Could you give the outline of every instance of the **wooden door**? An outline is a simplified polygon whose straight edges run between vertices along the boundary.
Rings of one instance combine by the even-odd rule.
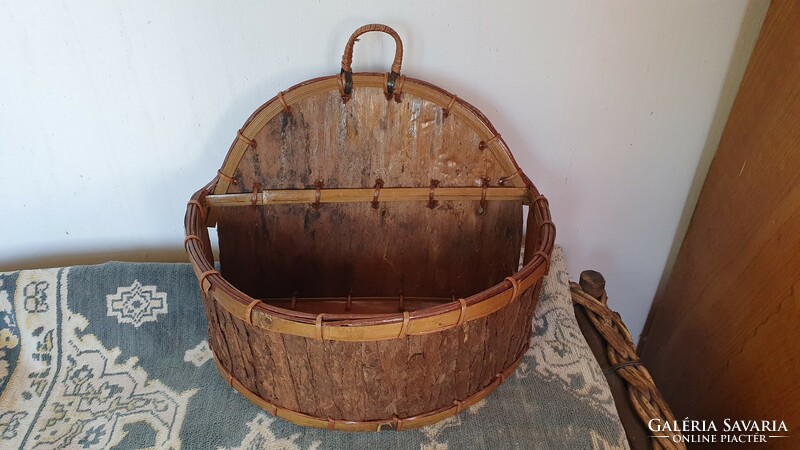
[[[784,420],[789,430],[789,438],[769,440],[769,448],[800,448],[800,2],[781,0],[771,4],[678,257],[663,295],[653,305],[640,349],[641,356],[678,419],[716,420],[719,428],[724,418]]]

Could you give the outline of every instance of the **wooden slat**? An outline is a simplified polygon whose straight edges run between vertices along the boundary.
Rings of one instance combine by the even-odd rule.
[[[272,189],[258,192],[256,196],[256,205],[297,204],[314,203],[316,199],[316,189]],[[355,188],[351,189],[320,189],[320,203],[344,203],[372,201],[375,192],[375,188]],[[430,188],[381,188],[378,199],[379,202],[415,201],[429,201]],[[482,187],[444,187],[435,189],[434,194],[435,200],[481,200],[483,192]],[[499,201],[526,201],[530,198],[527,188],[505,187],[491,187],[486,189],[486,200]],[[231,206],[252,206],[253,193],[241,193],[239,194],[229,194],[209,195],[206,199],[208,206],[212,207]]]

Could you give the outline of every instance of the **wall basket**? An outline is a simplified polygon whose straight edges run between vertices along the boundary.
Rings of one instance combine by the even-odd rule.
[[[340,74],[308,80],[278,94],[255,111],[238,132],[215,179],[194,194],[187,207],[185,247],[198,278],[208,320],[210,345],[223,378],[251,401],[275,415],[301,425],[353,431],[401,430],[427,425],[457,413],[482,399],[512,374],[528,347],[532,319],[542,278],[547,269],[556,233],[547,202],[515,162],[504,140],[483,114],[462,99],[429,83],[401,75],[402,43],[396,31],[384,25],[367,25],[356,30],[346,44]],[[394,37],[396,53],[389,73],[353,73],[351,67],[354,44],[362,34],[374,30]],[[208,227],[216,227],[219,241],[219,272],[211,250]],[[522,262],[523,213],[528,219]]]

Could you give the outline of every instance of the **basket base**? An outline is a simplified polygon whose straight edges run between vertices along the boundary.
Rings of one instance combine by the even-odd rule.
[[[410,417],[403,418],[395,417],[382,420],[368,421],[358,421],[338,420],[331,418],[320,418],[280,407],[269,402],[251,391],[238,380],[221,365],[216,354],[212,351],[215,363],[221,375],[228,383],[232,387],[251,402],[273,415],[298,425],[342,431],[369,432],[388,430],[398,431],[423,427],[440,421],[450,416],[457,414],[486,397],[516,370],[530,345],[525,343],[516,359],[505,369],[496,375],[491,383],[479,391],[461,401],[455,401],[453,406]]]

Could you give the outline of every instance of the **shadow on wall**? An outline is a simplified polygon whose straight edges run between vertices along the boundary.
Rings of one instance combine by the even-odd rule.
[[[640,351],[648,333],[652,318],[665,289],[688,228],[708,172],[724,130],[740,85],[769,7],[770,1],[750,0],[740,26],[740,33],[730,60],[726,78],[721,89],[716,111],[687,196],[663,273],[655,294],[653,304],[641,335],[638,350]]]

